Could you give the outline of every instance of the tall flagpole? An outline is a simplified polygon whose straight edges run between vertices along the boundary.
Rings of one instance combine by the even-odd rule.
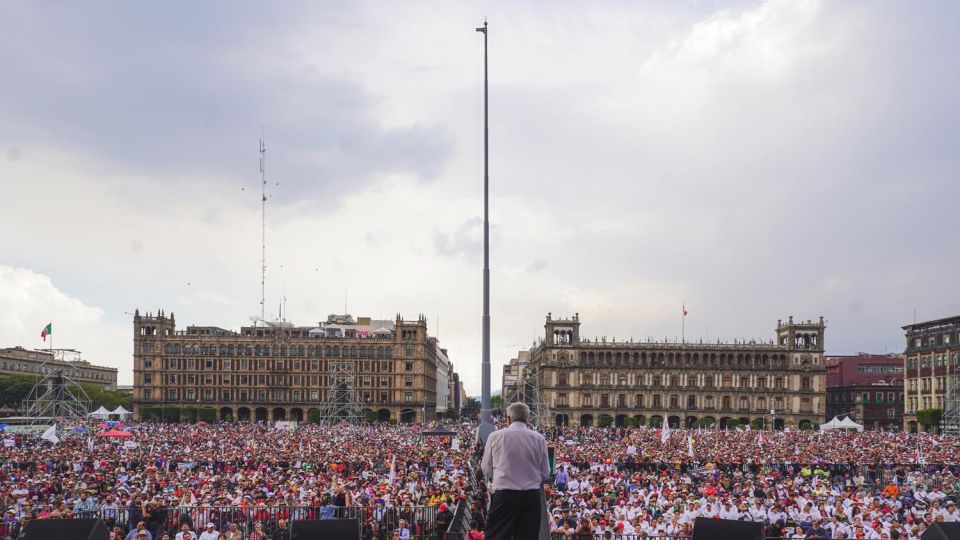
[[[484,257],[483,282],[482,348],[482,354],[481,373],[482,377],[481,408],[481,421],[478,431],[478,437],[485,443],[489,435],[493,430],[490,406],[490,320],[489,303],[489,216],[488,212],[489,164],[488,94],[487,42],[488,34],[488,26],[485,20],[483,27],[475,29],[484,34]]]
[[[682,306],[682,338],[680,342],[685,343],[685,316],[686,318],[685,302]]]

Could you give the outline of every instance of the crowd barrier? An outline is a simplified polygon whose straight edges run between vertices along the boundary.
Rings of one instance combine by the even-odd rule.
[[[165,532],[173,538],[185,523],[198,535],[203,531],[207,523],[213,523],[217,531],[226,531],[231,524],[236,524],[245,539],[254,531],[257,523],[261,524],[263,530],[271,540],[288,540],[291,521],[323,519],[325,512],[319,507],[285,506],[264,507],[209,506],[163,508],[158,516],[152,516],[144,519],[140,511],[122,508],[115,511],[75,512],[72,518],[102,518],[111,530],[115,526],[119,526],[124,536],[142,519],[154,539],[160,539]],[[438,508],[429,506],[375,507],[351,507],[334,507],[332,518],[359,519],[364,540],[391,538],[393,532],[404,520],[413,540],[442,539],[446,538],[447,525],[437,522]],[[4,539],[6,535],[0,534],[0,540]]]

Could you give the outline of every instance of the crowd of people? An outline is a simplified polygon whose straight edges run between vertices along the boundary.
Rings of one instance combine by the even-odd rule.
[[[697,517],[761,521],[769,538],[832,539],[836,538],[917,539],[933,521],[960,521],[956,506],[960,485],[960,437],[882,432],[848,432],[725,430],[666,430],[636,428],[561,428],[545,430],[556,446],[556,476],[548,494],[552,533],[555,538],[681,538],[690,536]]]
[[[307,424],[289,430],[258,424],[201,425],[140,423],[127,426],[133,437],[114,440],[100,438],[78,426],[66,427],[56,445],[35,435],[6,435],[0,451],[0,504],[4,515],[0,537],[15,537],[27,519],[83,517],[103,517],[115,539],[138,540],[138,530],[149,540],[209,540],[221,535],[229,540],[285,539],[292,520],[361,517],[366,538],[421,537],[442,528],[456,502],[464,500],[471,480],[468,463],[472,455],[469,443],[453,450],[449,437],[424,437],[417,427],[382,425],[356,426],[322,426]],[[455,426],[466,443],[471,437],[468,426]]]
[[[15,538],[29,519],[100,517],[109,525],[114,540],[286,540],[292,522],[299,519],[360,518],[364,539],[442,538],[458,504],[472,506],[473,529],[468,538],[481,538],[487,489],[475,466],[479,448],[474,442],[474,423],[449,424],[456,437],[424,437],[422,427],[385,425],[335,426],[302,425],[288,429],[256,424],[205,425],[134,423],[126,427],[134,436],[124,440],[107,440],[75,426],[62,425],[57,444],[34,435],[3,434],[0,449],[0,539]],[[604,428],[543,428],[543,433],[555,450],[555,477],[546,490],[550,532],[557,540],[683,538],[690,536],[696,517],[715,517],[763,522],[769,537],[825,539],[850,538],[915,540],[933,521],[960,521],[956,506],[960,485],[960,437],[880,432],[851,433],[803,431],[671,430],[608,427]]]

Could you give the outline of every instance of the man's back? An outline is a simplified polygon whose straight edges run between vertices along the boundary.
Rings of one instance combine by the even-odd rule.
[[[509,427],[491,433],[487,441],[482,462],[482,469],[486,478],[492,478],[494,489],[530,490],[540,488],[541,482],[549,478],[549,464],[545,439],[541,434],[528,428],[524,422],[514,422]]]
[[[512,423],[507,428],[491,433],[486,440],[481,465],[482,471],[495,490],[491,498],[485,533],[486,540],[537,540],[542,522],[546,516],[542,501],[543,495],[541,484],[549,478],[549,460],[545,438],[537,432],[528,428],[526,424],[530,417],[529,407],[522,403],[514,403],[507,407],[507,415]]]

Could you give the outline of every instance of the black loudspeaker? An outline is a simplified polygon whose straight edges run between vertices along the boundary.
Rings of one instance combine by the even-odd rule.
[[[960,523],[956,522],[944,522],[940,523],[935,523],[926,529],[921,536],[921,540],[960,540]]]
[[[765,540],[763,524],[757,522],[707,518],[700,517],[694,521],[693,540]]]
[[[291,540],[360,540],[361,535],[359,519],[332,519],[330,520],[303,520],[293,521],[291,525]]]
[[[109,530],[101,519],[33,519],[27,523],[20,538],[22,540],[108,540]]]

